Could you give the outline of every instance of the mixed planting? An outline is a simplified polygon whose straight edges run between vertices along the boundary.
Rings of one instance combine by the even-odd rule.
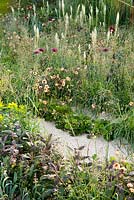
[[[134,140],[134,52],[134,34],[133,30],[134,16],[134,7],[130,1],[90,0],[92,1],[84,0],[65,1],[62,0],[58,1],[35,1],[34,4],[30,2],[20,1],[16,2],[15,6],[11,8],[11,12],[1,17],[0,22],[0,139],[0,199],[4,200],[9,199],[13,200],[68,199],[73,200],[77,199],[116,200],[129,200],[134,198],[134,184],[133,155],[130,162],[119,156],[103,163],[98,160],[96,155],[91,158],[81,156],[80,152],[83,147],[75,150],[74,157],[68,161],[63,159],[54,149],[51,141],[51,137],[43,138],[31,119],[38,116],[46,120],[55,122],[56,127],[67,131],[73,136],[87,133],[89,137],[93,135],[97,136],[102,135],[106,140],[121,139],[125,139],[133,148]],[[89,161],[84,162],[85,159]]]

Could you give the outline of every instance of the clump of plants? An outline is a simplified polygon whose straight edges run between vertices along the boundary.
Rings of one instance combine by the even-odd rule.
[[[51,121],[55,121],[55,123],[56,127],[60,129],[69,131],[72,135],[79,135],[83,133],[89,133],[91,129],[92,126],[92,122],[90,117],[83,114],[78,113],[75,111],[69,106],[65,104],[64,106],[62,103],[52,102],[45,102],[47,104],[45,106],[43,101],[42,103],[41,101],[39,108],[40,108],[40,115],[45,118],[45,120]]]
[[[3,199],[13,200],[16,199],[28,199],[26,200],[35,199],[51,199],[55,190],[58,179],[59,164],[60,156],[52,150],[51,141],[51,136],[44,138],[39,134],[34,132],[35,130],[32,125],[28,118],[26,118],[27,115],[25,106],[14,103],[10,103],[6,105],[0,102],[0,178],[0,198]]]
[[[82,113],[79,112],[70,107],[68,104],[64,104],[61,100],[61,102],[53,101],[40,101],[39,108],[39,114],[40,116],[45,118],[45,120],[50,121],[54,121],[57,128],[68,131],[73,135],[79,135],[85,133],[89,134],[89,138],[93,135],[101,135],[108,141],[113,140],[118,138],[122,141],[122,135],[124,139],[126,139],[129,143],[133,144],[133,125],[134,127],[133,120],[134,111],[133,109],[134,103],[132,102],[129,103],[126,113],[122,114],[121,113],[118,117],[106,115],[108,114],[104,112],[102,112],[100,116],[95,113],[95,116],[90,114]],[[95,109],[96,105],[92,104],[93,109]]]
[[[85,157],[81,156],[80,150],[84,148],[84,146],[81,147],[75,150],[75,153],[71,165],[69,163],[66,171],[66,169],[62,171],[61,176],[62,182],[65,184],[60,185],[57,191],[57,195],[59,200],[68,199],[102,199],[106,200],[129,199],[133,199],[134,195],[134,177],[132,176],[133,172],[132,173],[133,167],[133,163],[129,163],[124,159],[118,158],[111,158],[111,161],[105,162],[100,162],[98,161],[96,156],[93,156],[92,160],[91,162],[91,158],[85,156]],[[84,163],[83,161],[84,159],[88,160]]]

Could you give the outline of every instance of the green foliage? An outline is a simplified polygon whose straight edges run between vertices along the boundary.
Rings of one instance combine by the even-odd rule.
[[[40,116],[44,117],[46,120],[51,121],[55,121],[55,123],[56,127],[61,129],[63,130],[67,130],[73,135],[79,135],[85,133],[99,135],[103,135],[104,138],[109,141],[118,138],[124,138],[132,144],[133,144],[133,132],[134,126],[133,119],[134,113],[133,109],[133,105],[127,108],[129,109],[125,114],[121,114],[121,116],[120,117],[112,118],[109,116],[105,116],[103,117],[99,116],[95,119],[85,115],[86,114],[81,114],[77,112],[72,110],[70,106],[66,105],[62,105],[61,103],[53,102],[47,102],[46,106],[42,103],[41,102],[39,108],[40,112]],[[106,115],[105,111],[103,114]]]
[[[79,135],[83,133],[89,133],[90,129],[91,129],[91,125],[92,123],[90,117],[86,116],[83,114],[79,114],[73,111],[70,107],[71,106],[59,104],[52,102],[48,102],[47,105],[41,104],[40,109],[41,110],[40,115],[45,118],[45,120],[51,121],[55,121],[55,123],[56,127],[63,130],[67,130],[73,135]]]

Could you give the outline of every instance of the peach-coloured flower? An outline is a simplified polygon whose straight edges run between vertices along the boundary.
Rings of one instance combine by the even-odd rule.
[[[47,84],[47,80],[45,79],[43,79],[42,82],[43,83]]]
[[[118,163],[114,163],[113,165],[113,169],[115,169],[119,170],[120,168],[120,164]]]
[[[61,102],[61,105],[64,106],[65,104],[65,102]]]
[[[94,109],[96,108],[96,104],[92,104],[91,106],[93,110]]]
[[[115,153],[117,157],[119,154],[120,156],[120,153],[118,149]]]
[[[70,77],[66,77],[66,81],[71,81],[71,78]]]
[[[42,90],[43,86],[39,85],[38,88],[40,90]]]
[[[50,76],[50,78],[53,79],[51,80],[56,79],[56,75],[52,75],[54,76]]]
[[[50,67],[46,68],[47,71],[51,71],[52,69],[52,67]]]
[[[125,173],[126,170],[128,170],[124,167],[121,167],[120,170],[121,173]]]
[[[120,175],[119,173],[119,178],[123,178],[124,176],[124,174],[122,172]]]
[[[59,70],[61,71],[65,71],[65,69],[63,67]]]
[[[48,93],[49,91],[49,87],[50,89],[49,85],[45,85],[44,90],[45,93]]]
[[[55,83],[55,86],[58,87],[60,85],[57,83]]]
[[[72,103],[72,99],[68,99],[69,104],[71,101]]]
[[[127,183],[127,187],[129,188],[133,188],[133,184],[131,183]]]
[[[134,106],[134,102],[129,102],[129,106]]]
[[[134,193],[134,188],[129,188],[130,192],[133,193]]]
[[[28,5],[26,9],[28,10],[32,10],[33,8],[33,6],[32,5]]]
[[[127,160],[123,158],[121,160],[122,165],[123,164],[127,163]]]
[[[64,87],[66,83],[64,78],[62,81],[61,79],[61,83],[62,87]]]
[[[78,75],[78,71],[76,70],[72,72],[76,75]]]
[[[56,77],[58,80],[60,78],[59,74],[57,74]]]
[[[43,102],[44,105],[47,105],[48,103],[45,99]]]

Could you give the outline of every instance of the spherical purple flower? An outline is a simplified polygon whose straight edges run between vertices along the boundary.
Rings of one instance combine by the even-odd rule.
[[[51,48],[52,52],[56,53],[57,51],[58,53],[58,49],[56,48],[52,48],[52,50]]]

